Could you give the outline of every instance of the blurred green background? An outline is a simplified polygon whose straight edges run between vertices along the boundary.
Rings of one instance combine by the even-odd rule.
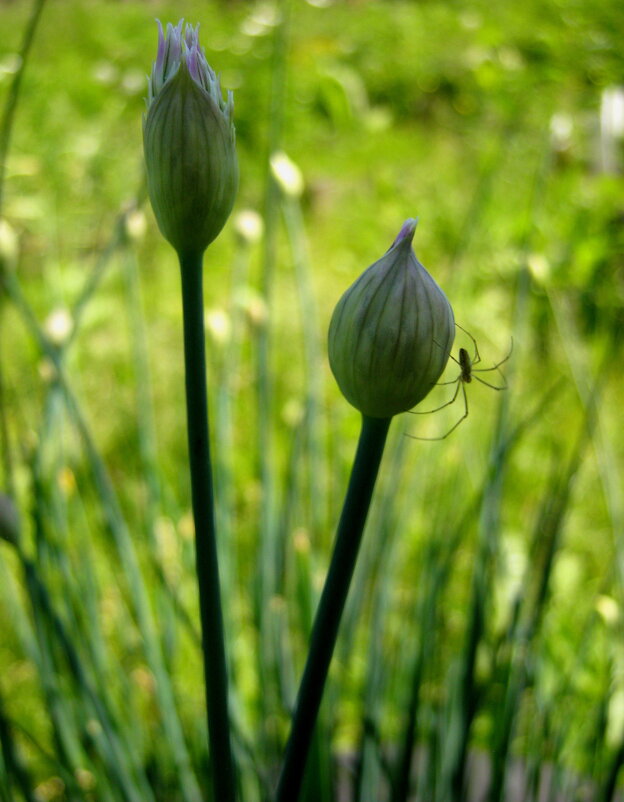
[[[342,292],[389,247],[406,217],[419,217],[414,250],[453,304],[456,320],[476,337],[485,368],[514,350],[504,369],[507,391],[468,386],[469,416],[448,439],[428,442],[405,438],[442,436],[464,412],[461,401],[434,415],[397,417],[328,692],[331,698],[307,798],[333,800],[331,754],[355,759],[346,799],[399,800],[401,744],[421,745],[429,759],[412,780],[412,798],[444,802],[462,798],[468,754],[489,754],[494,776],[487,799],[545,799],[509,789],[516,758],[537,789],[554,765],[553,799],[612,799],[624,751],[623,536],[621,401],[624,321],[624,5],[614,0],[526,0],[522,3],[304,0],[169,3],[47,0],[24,69],[9,143],[0,216],[1,490],[12,497],[21,514],[21,543],[0,542],[0,799],[194,800],[207,775],[185,432],[179,279],[174,253],[160,236],[144,194],[141,131],[147,77],[156,49],[156,20],[198,22],[208,60],[234,95],[241,182],[235,213],[205,259],[210,401],[214,437],[227,629],[244,802],[267,797],[287,729],[314,601],[323,579],[358,431],[358,415],[340,396],[327,365],[325,339],[331,313]],[[21,0],[0,2],[0,103],[9,103],[33,6]],[[439,388],[424,405],[443,404],[450,388]],[[459,331],[455,348],[472,343]]]

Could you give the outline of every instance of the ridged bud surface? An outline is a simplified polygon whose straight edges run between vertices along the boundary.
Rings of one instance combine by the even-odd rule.
[[[348,401],[367,417],[386,418],[413,408],[428,394],[440,377],[447,363],[454,338],[455,329],[453,311],[444,293],[417,259],[411,247],[417,221],[411,219],[406,221],[392,246],[382,258],[369,267],[343,295],[333,314],[329,331],[329,361],[338,385]]]
[[[168,25],[166,38],[159,23],[159,46],[149,83],[148,109],[143,122],[144,149],[150,199],[161,232],[179,253],[202,253],[221,231],[233,207],[238,185],[238,166],[235,147],[235,134],[232,119],[233,102],[231,93],[223,100],[218,78],[207,63],[203,49],[199,47],[198,28],[187,25],[183,37],[181,20],[177,26]]]

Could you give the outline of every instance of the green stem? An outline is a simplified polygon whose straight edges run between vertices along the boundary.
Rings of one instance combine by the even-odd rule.
[[[25,30],[19,54],[19,67],[14,76],[7,93],[0,119],[0,218],[2,218],[7,158],[15,114],[17,107],[24,73],[45,0],[34,0],[29,18]],[[7,408],[3,397],[5,387],[2,366],[2,354],[0,354],[0,445],[5,489],[15,499],[13,452],[13,446],[10,437]],[[4,288],[2,285],[1,276],[3,270],[10,269],[0,259],[0,306],[3,302]]]
[[[19,67],[14,76],[7,94],[0,122],[0,215],[2,211],[4,193],[4,185],[6,170],[6,162],[15,114],[17,108],[23,76],[43,8],[45,0],[34,0],[31,11],[25,30],[19,54]]]
[[[355,459],[337,532],[333,554],[313,627],[308,655],[300,687],[281,773],[276,794],[276,802],[296,802],[300,792],[308,753],[337,636],[341,618],[355,566],[361,540],[391,419],[377,419],[364,416]]]
[[[188,438],[196,548],[196,567],[198,580],[209,739],[215,800],[219,802],[235,802],[235,781],[230,739],[225,641],[221,605],[209,437],[204,332],[202,254],[192,253],[180,256],[182,284],[186,391]]]

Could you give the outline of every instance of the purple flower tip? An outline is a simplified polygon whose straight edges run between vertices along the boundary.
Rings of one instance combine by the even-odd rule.
[[[169,79],[178,73],[180,67],[186,68],[193,81],[210,96],[229,121],[231,121],[233,106],[232,94],[228,91],[227,100],[223,99],[219,79],[208,63],[204,51],[199,42],[199,25],[192,26],[181,19],[175,27],[169,22],[164,32],[161,22],[157,19],[158,31],[158,42],[157,55],[153,65],[151,76],[148,77],[148,93],[147,104],[148,110]]]
[[[418,218],[409,218],[403,224],[392,246],[393,247],[403,243],[411,245],[418,222]]]

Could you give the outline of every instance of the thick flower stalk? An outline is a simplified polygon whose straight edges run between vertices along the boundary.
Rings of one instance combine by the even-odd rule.
[[[167,24],[166,36],[160,24],[157,56],[149,79],[147,109],[143,122],[144,147],[149,195],[160,230],[177,251],[181,267],[188,446],[196,549],[196,569],[198,582],[209,740],[214,798],[220,802],[236,802],[236,785],[230,738],[227,667],[220,587],[208,419],[203,298],[203,252],[223,228],[234,203],[238,181],[238,172],[232,116],[233,102],[231,94],[224,101],[217,76],[208,64],[199,42],[198,27]]]
[[[313,626],[308,656],[300,686],[275,802],[296,802],[300,793],[308,754],[328,672],[338,633],[392,416],[410,409],[422,400],[433,387],[446,366],[454,337],[454,316],[446,296],[416,258],[411,246],[417,222],[411,219],[406,221],[390,249],[347,290],[338,303],[331,321],[329,335],[329,359],[336,379],[346,399],[362,413],[362,427],[328,572]]]
[[[144,148],[150,200],[161,232],[179,253],[202,253],[221,231],[232,209],[238,185],[238,171],[233,120],[233,97],[230,91],[224,101],[218,77],[207,62],[204,51],[199,45],[199,26],[194,27],[187,24],[183,34],[183,20],[175,26],[168,23],[166,37],[159,21],[159,39],[157,57],[148,81],[147,111],[143,121]]]

